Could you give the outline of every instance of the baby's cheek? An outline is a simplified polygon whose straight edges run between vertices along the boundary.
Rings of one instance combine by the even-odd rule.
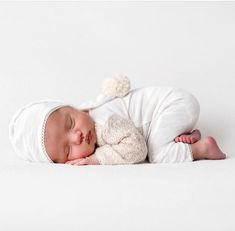
[[[79,150],[78,151],[76,154],[76,157],[74,158],[83,158],[87,157],[93,153],[94,151],[94,147],[91,145],[88,146],[87,144],[86,146]]]
[[[83,157],[87,157],[94,153],[95,147],[95,145],[89,145],[85,151],[83,153]]]
[[[86,124],[90,122],[90,118],[86,115],[84,115],[80,117],[80,120],[82,124]]]

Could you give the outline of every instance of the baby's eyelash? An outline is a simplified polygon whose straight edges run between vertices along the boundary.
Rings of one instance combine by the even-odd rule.
[[[73,121],[72,117],[70,117],[71,123],[70,128],[72,129],[74,126],[74,119]]]

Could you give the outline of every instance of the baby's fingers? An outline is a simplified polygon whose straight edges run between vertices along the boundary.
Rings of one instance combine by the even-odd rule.
[[[80,159],[73,160],[71,161],[67,161],[66,164],[75,165],[86,165],[87,164],[86,161],[87,163],[86,159],[82,158]]]

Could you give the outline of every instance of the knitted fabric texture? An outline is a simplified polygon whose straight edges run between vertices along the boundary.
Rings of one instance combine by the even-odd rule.
[[[127,120],[117,115],[113,115],[109,117],[109,118],[103,126],[96,123],[95,126],[97,138],[97,142],[98,148],[96,149],[94,154],[101,164],[105,165],[126,164],[130,164],[137,163],[141,162],[145,160],[147,155],[147,146],[144,138],[140,131],[136,128],[131,120]]]

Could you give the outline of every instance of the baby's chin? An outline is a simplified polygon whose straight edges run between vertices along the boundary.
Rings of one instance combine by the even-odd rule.
[[[90,145],[86,153],[85,153],[83,158],[87,157],[93,154],[95,150],[95,144],[91,145]]]

